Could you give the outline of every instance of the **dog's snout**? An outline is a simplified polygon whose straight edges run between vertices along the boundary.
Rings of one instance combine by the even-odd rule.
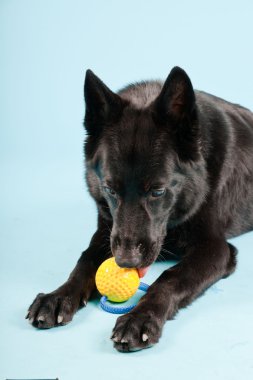
[[[112,252],[117,264],[121,267],[131,268],[134,267],[138,268],[143,266],[149,256],[154,256],[153,252],[155,244],[152,240],[147,239],[135,238],[131,238],[122,234],[120,236],[118,233],[111,236],[111,246]]]
[[[115,236],[111,236],[111,245],[113,250],[117,249],[121,249],[125,251],[129,251],[134,250],[136,254],[140,253],[144,253],[152,249],[156,246],[157,242],[149,239],[135,239],[128,237],[120,237],[117,235]]]
[[[142,258],[141,249],[142,245],[139,241],[138,243],[132,239],[128,236],[122,236],[124,235],[119,236],[119,234],[114,234],[116,235],[111,236],[111,244],[112,252],[115,257],[116,262],[120,267],[124,267],[128,268],[140,266]]]

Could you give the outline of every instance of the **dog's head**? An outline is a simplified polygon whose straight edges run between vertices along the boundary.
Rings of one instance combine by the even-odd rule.
[[[201,152],[200,133],[194,92],[190,80],[185,72],[179,68],[174,68],[163,85],[158,82],[148,82],[130,86],[115,94],[97,77],[88,69],[85,80],[85,98],[86,106],[85,125],[87,133],[85,148],[87,171],[87,180],[90,192],[95,199],[103,217],[112,220],[111,249],[119,266],[143,268],[149,266],[157,257],[168,229],[186,220],[193,213],[204,198],[205,171]]]

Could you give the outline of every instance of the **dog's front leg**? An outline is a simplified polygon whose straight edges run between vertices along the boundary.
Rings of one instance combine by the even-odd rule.
[[[149,347],[158,342],[165,322],[173,318],[179,309],[188,305],[206,289],[212,284],[221,278],[232,273],[235,267],[235,256],[236,250],[223,239],[210,239],[202,242],[199,242],[197,246],[188,249],[187,253],[180,263],[164,272],[150,287],[148,291],[137,306],[129,313],[118,318],[111,338],[114,342],[114,347],[120,351],[133,351]]]
[[[96,232],[93,236],[89,246],[87,250],[83,252],[76,266],[65,283],[57,289],[49,294],[39,293],[29,308],[27,317],[32,325],[39,328],[50,328],[58,325],[62,325],[71,321],[75,312],[77,311],[79,307],[85,306],[92,293],[95,288],[95,275],[98,267],[104,260],[110,256],[110,228],[104,220],[99,217],[98,222],[98,228]]]

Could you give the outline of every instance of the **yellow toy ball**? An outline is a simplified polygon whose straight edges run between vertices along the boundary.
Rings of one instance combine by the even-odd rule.
[[[100,266],[97,271],[95,278],[96,285],[98,290],[102,295],[107,296],[108,300],[115,302],[123,302],[127,300],[135,294],[139,286],[140,281],[137,269],[133,268],[122,268],[117,265],[114,256],[104,261]]]

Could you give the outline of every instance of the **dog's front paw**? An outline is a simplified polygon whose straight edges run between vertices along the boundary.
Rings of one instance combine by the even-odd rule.
[[[111,337],[114,343],[114,346],[118,351],[125,352],[135,351],[150,347],[157,343],[161,335],[163,324],[160,320],[156,318],[153,314],[148,312],[144,313],[135,312],[131,312],[118,318]]]
[[[29,308],[28,312],[26,317],[33,326],[39,328],[50,328],[52,327],[66,324],[72,320],[74,314],[79,306],[79,297],[74,295],[65,295],[55,292],[49,294],[39,293]]]

